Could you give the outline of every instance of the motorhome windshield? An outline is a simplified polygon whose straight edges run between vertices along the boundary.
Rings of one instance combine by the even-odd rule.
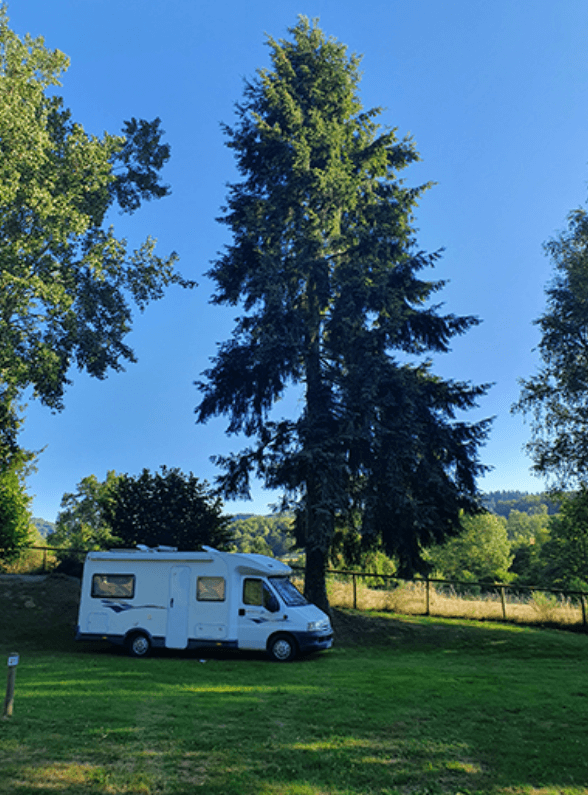
[[[287,577],[270,577],[269,580],[272,585],[281,598],[285,605],[290,607],[307,605],[308,603],[304,597]]]

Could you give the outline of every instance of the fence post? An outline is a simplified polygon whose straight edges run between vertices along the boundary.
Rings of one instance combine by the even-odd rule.
[[[430,581],[428,576],[427,575],[426,582],[426,616],[430,616]]]
[[[507,618],[506,611],[505,590],[504,585],[500,585],[500,593],[502,608],[503,620],[505,620],[505,622]]]
[[[585,600],[583,592],[582,594],[581,592],[580,597],[582,613],[582,623],[585,629],[587,623],[586,610]]]
[[[354,572],[352,576],[353,586],[353,605],[354,609],[357,609],[357,595],[356,576]]]

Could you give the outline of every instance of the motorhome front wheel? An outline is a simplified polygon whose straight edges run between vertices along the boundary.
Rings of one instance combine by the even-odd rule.
[[[287,662],[292,660],[296,657],[297,649],[296,644],[293,638],[287,635],[279,635],[271,639],[268,649],[269,653],[273,660],[280,662]]]

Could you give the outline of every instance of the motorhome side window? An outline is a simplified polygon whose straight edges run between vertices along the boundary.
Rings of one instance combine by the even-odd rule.
[[[94,598],[120,598],[133,599],[135,590],[135,576],[122,574],[94,574],[92,578],[91,596]]]
[[[271,611],[275,610],[275,598],[261,579],[246,578],[243,583],[243,603],[247,605],[258,606],[262,606]]]
[[[225,601],[226,585],[225,578],[217,576],[208,576],[206,577],[198,577],[197,582],[197,601]]]

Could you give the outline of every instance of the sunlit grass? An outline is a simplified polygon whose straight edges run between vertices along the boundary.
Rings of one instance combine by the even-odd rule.
[[[82,643],[62,651],[26,650],[19,665],[13,718],[0,722],[0,794],[37,795],[42,792],[177,795],[198,792],[214,795],[452,795],[458,792],[483,795],[579,795],[588,793],[588,764],[584,751],[588,727],[587,638],[580,634],[419,617],[395,618],[381,612],[373,618],[388,628],[385,636],[372,638],[370,646],[336,647],[325,654],[289,665],[272,664],[259,655],[218,654],[207,657],[163,652],[148,660],[131,660],[117,651]]]

